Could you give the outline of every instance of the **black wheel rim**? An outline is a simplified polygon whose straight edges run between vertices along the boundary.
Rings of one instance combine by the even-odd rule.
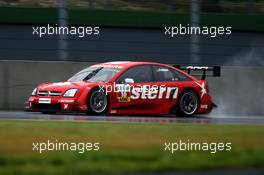
[[[181,108],[184,113],[190,115],[194,113],[195,113],[196,109],[197,111],[198,103],[197,96],[194,94],[189,92],[184,94],[183,95],[181,99]]]
[[[107,99],[106,94],[102,91],[95,91],[91,94],[90,101],[90,105],[93,111],[97,113],[101,113],[106,109],[107,103]]]

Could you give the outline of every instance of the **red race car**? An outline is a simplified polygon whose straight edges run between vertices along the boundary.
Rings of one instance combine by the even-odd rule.
[[[212,71],[212,76],[220,76],[220,67],[209,67],[189,66],[185,67],[177,66],[172,66],[158,63],[148,62],[131,62],[126,61],[122,62],[110,62],[93,65],[79,72],[64,82],[52,83],[43,83],[34,89],[28,101],[28,111],[40,111],[44,113],[55,113],[59,111],[80,111],[95,115],[107,114],[126,115],[151,115],[149,114],[159,115],[172,114],[190,116],[199,113],[209,113],[214,105],[210,96],[208,86],[205,80],[208,71]],[[190,75],[191,71],[202,76],[201,80]],[[187,73],[183,71],[187,69]]]

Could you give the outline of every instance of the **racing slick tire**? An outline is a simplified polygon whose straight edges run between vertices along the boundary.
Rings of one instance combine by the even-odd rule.
[[[87,100],[88,110],[88,114],[99,115],[105,114],[108,108],[108,98],[104,90],[99,88],[94,88],[89,94]]]
[[[178,111],[177,109],[176,115],[179,116],[189,117],[195,114],[199,108],[200,104],[199,96],[198,95],[194,90],[190,89],[186,89],[185,91],[184,89],[179,98]]]

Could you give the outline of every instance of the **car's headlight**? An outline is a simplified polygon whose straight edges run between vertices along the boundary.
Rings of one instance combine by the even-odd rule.
[[[67,90],[64,94],[63,97],[74,97],[76,93],[78,90],[79,89],[71,89]]]
[[[36,95],[37,89],[36,87],[32,92],[31,95],[34,96]]]

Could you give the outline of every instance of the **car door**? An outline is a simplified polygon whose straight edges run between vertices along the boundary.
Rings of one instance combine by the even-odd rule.
[[[189,78],[185,76],[178,72],[178,71],[166,66],[158,65],[153,65],[153,75],[154,81],[155,86],[159,87],[158,92],[160,97],[155,100],[155,104],[157,108],[157,112],[160,113],[164,114],[169,113],[172,108],[177,102],[180,92],[183,87],[185,83]]]
[[[150,65],[139,65],[130,68],[126,71],[115,81],[116,91],[114,94],[113,99],[112,97],[113,102],[112,104],[114,109],[124,110],[131,113],[147,113],[147,111],[152,109],[152,106],[153,100],[148,99],[148,97],[146,93],[149,87],[152,85],[153,81],[152,66]]]

